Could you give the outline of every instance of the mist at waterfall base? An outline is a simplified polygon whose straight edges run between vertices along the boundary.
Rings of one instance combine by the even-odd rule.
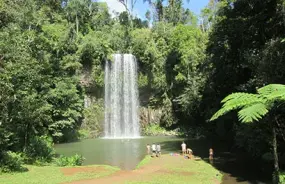
[[[137,64],[136,59],[133,55],[129,54],[113,54],[113,61],[106,61],[105,66],[105,109],[104,132],[104,138],[116,138],[120,139],[131,138],[139,138],[140,136],[139,117],[138,113],[139,109],[138,90],[137,79]]]

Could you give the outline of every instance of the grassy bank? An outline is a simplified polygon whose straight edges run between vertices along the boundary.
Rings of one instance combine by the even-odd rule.
[[[33,166],[27,166],[29,170],[28,172],[8,174],[4,174],[0,175],[0,183],[11,184],[57,184],[70,182],[76,184],[78,180],[81,183],[99,183],[110,184],[115,182],[119,184],[197,184],[216,184],[221,183],[222,178],[222,174],[209,164],[203,161],[188,160],[181,156],[162,155],[160,158],[151,158],[150,156],[146,156],[138,165],[136,169],[132,171],[121,171],[117,168],[109,166],[90,166],[68,167],[63,167],[47,166],[43,167]]]
[[[184,183],[191,184],[202,184],[221,183],[222,179],[222,174],[211,165],[201,160],[199,161],[185,159],[181,156],[162,155],[162,158],[152,158],[148,156],[143,159],[138,165],[137,169],[141,170],[145,169],[150,171],[152,166],[159,166],[160,168],[154,172],[149,173],[146,177],[142,177],[139,179],[134,180],[130,180],[125,183],[130,184],[186,184]]]
[[[67,167],[45,166],[41,167],[37,166],[33,166],[27,165],[28,171],[20,173],[6,173],[0,174],[0,183],[3,184],[57,184],[81,180],[101,177],[110,175],[119,170],[119,169],[114,167],[108,166],[89,166]]]

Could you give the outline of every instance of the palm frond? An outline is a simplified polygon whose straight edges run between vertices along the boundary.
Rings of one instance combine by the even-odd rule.
[[[259,95],[255,94],[252,94],[240,92],[238,93],[234,93],[229,95],[222,100],[222,103],[224,103],[221,109],[214,114],[210,120],[211,121],[212,121],[229,112],[233,110],[240,109],[246,106],[249,106],[258,103],[264,103],[264,101]]]
[[[248,123],[255,121],[257,121],[263,118],[268,112],[268,110],[266,104],[262,103],[255,103],[257,104],[250,105],[243,108],[238,112],[238,117],[241,122]]]

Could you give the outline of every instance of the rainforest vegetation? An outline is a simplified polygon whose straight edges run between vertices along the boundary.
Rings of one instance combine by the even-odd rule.
[[[259,105],[247,110],[247,114],[255,113],[252,121],[240,121],[234,111],[213,121],[209,120],[221,107],[221,100],[231,93],[256,94],[260,88],[270,84],[285,84],[285,0],[210,0],[199,16],[184,8],[182,0],[148,0],[149,10],[143,20],[134,16],[131,8],[121,13],[110,12],[106,3],[89,0],[0,0],[0,168],[4,172],[18,170],[23,162],[27,163],[48,162],[54,159],[52,145],[56,143],[69,142],[88,137],[100,137],[102,133],[102,121],[104,117],[104,63],[115,53],[131,53],[136,56],[139,65],[138,76],[140,103],[140,121],[143,134],[174,134],[208,138],[226,142],[233,151],[245,152],[260,163],[265,170],[270,173],[274,170],[279,174],[275,167],[285,170],[285,109],[281,98],[270,103],[269,114],[253,111],[259,108],[264,113],[264,108]],[[241,98],[237,95],[240,100],[232,103],[228,111],[244,107],[249,107],[254,99],[253,95],[246,95]],[[121,4],[128,5],[129,2],[121,0]]]

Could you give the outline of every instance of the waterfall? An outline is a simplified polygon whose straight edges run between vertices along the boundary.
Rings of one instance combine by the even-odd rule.
[[[106,138],[135,138],[140,136],[139,119],[138,112],[139,104],[138,97],[137,74],[137,64],[136,59],[133,55],[129,54],[113,54],[113,61],[106,61],[105,66],[105,113],[104,132]]]

